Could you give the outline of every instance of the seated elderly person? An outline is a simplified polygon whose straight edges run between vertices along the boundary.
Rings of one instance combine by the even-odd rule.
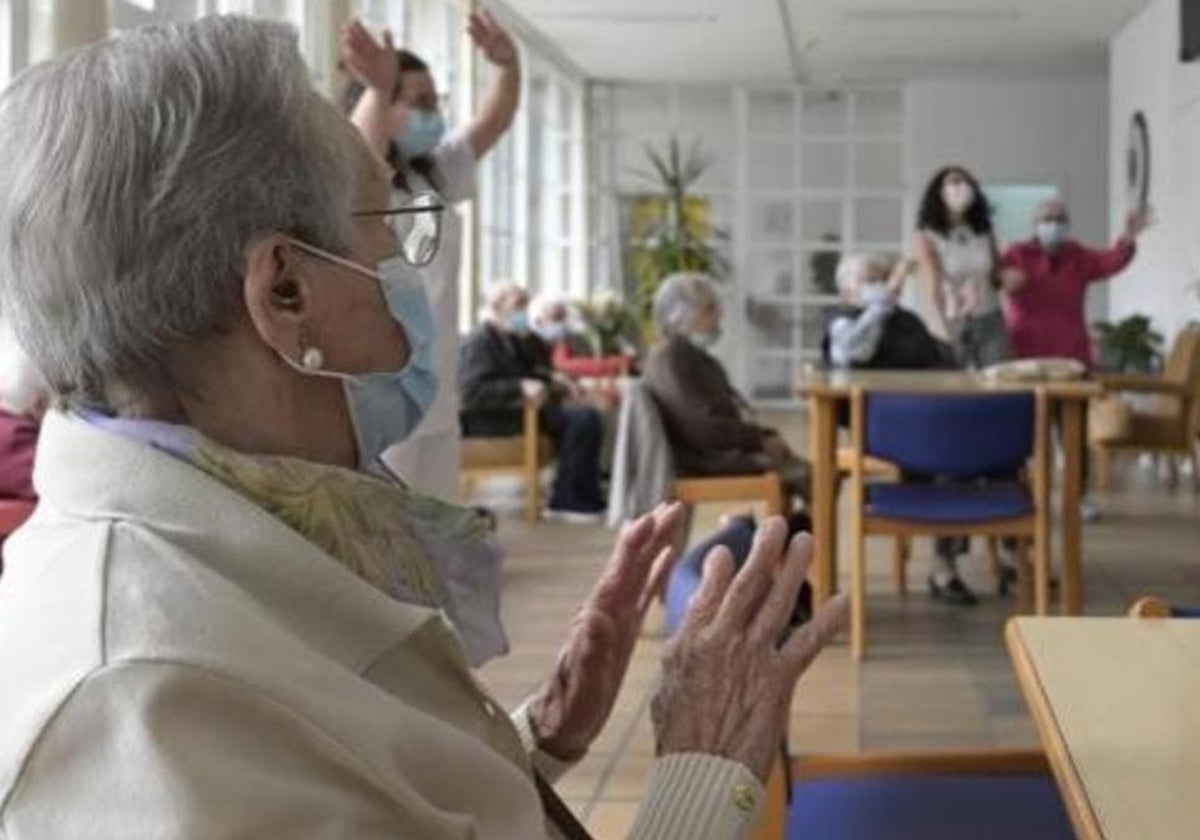
[[[572,331],[569,307],[562,299],[546,296],[537,296],[530,304],[530,326],[552,349],[552,364],[557,371],[575,379],[615,377],[628,374],[632,366],[632,357],[624,354],[593,355],[585,337]]]
[[[462,430],[465,437],[491,437],[521,434],[524,404],[538,405],[541,427],[558,443],[559,460],[553,493],[547,513],[552,517],[572,521],[597,521],[607,506],[600,485],[600,461],[604,432],[601,411],[583,401],[583,392],[567,378],[555,373],[550,362],[550,346],[529,328],[529,295],[514,284],[501,284],[489,295],[482,322],[460,347],[459,382]]]
[[[880,255],[848,255],[839,262],[836,273],[838,288],[844,304],[832,311],[822,348],[825,363],[836,368],[905,369],[951,368],[956,366],[953,349],[933,336],[919,317],[899,304],[899,293],[912,265],[904,260],[892,267],[892,261]]]
[[[496,555],[476,515],[412,492],[378,465],[382,449],[411,432],[432,397],[430,308],[386,218],[390,174],[333,106],[313,90],[292,29],[248,18],[208,18],[197,23],[129,32],[25,72],[0,95],[0,309],[55,392],[57,406],[44,420],[35,469],[42,505],[5,546],[8,568],[0,581],[0,820],[6,840],[53,838],[483,838],[498,840],[564,836],[575,827],[543,777],[584,754],[612,709],[648,604],[668,564],[679,510],[663,508],[623,529],[603,578],[572,623],[552,678],[510,719],[467,667],[505,649],[496,614]],[[653,711],[657,760],[630,837],[742,838],[754,827],[767,769],[784,728],[796,680],[845,615],[837,603],[787,637],[788,616],[808,566],[809,544],[773,519],[737,574],[727,555],[715,556],[684,626],[670,645]]]
[[[686,476],[746,475],[774,471],[780,473],[787,494],[807,498],[811,471],[807,462],[794,455],[777,433],[754,422],[745,399],[733,387],[722,364],[710,352],[720,335],[722,309],[711,279],[701,274],[682,273],[669,276],[660,285],[653,302],[654,314],[663,336],[662,342],[651,350],[645,365],[644,378],[659,407],[677,471]]]

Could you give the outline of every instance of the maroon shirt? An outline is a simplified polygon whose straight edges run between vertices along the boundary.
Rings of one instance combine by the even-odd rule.
[[[33,465],[39,431],[39,425],[35,420],[0,409],[0,497],[36,500],[36,496],[32,483]]]
[[[1084,315],[1086,293],[1090,283],[1113,276],[1127,266],[1135,254],[1134,242],[1123,239],[1110,249],[1092,249],[1072,240],[1065,241],[1051,254],[1035,239],[1012,245],[1003,257],[1002,265],[1019,269],[1025,273],[1027,281],[1020,289],[1005,296],[1004,312],[1014,353],[1017,358],[1046,357],[1065,357],[1075,359],[1090,367],[1093,360]]]

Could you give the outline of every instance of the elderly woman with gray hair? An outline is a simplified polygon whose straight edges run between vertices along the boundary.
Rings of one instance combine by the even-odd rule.
[[[710,353],[720,336],[722,308],[711,278],[697,273],[678,273],[663,279],[653,301],[654,315],[664,339],[650,352],[644,367],[644,378],[660,410],[676,468],[681,474],[695,476],[733,475],[779,472],[787,493],[804,498],[809,494],[810,469],[808,464],[793,453],[775,431],[755,423],[747,403],[732,385],[721,362]]]
[[[474,514],[415,494],[379,466],[379,453],[412,430],[431,399],[429,306],[382,212],[387,208],[389,173],[335,109],[313,92],[292,31],[273,23],[211,17],[196,24],[134,32],[36,67],[16,79],[0,99],[0,307],[58,398],[43,425],[35,472],[40,507],[5,547],[9,567],[0,582],[0,829],[7,840],[56,837],[534,838],[577,829],[542,779],[585,753],[613,706],[648,602],[671,558],[667,545],[680,512],[665,507],[623,529],[600,581],[574,621],[550,680],[510,717],[501,712],[467,667],[505,649],[497,614],[496,552]],[[753,556],[736,575],[727,554],[711,561],[686,625],[669,646],[653,711],[658,755],[633,837],[738,838],[751,829],[797,678],[843,619],[837,604],[785,638],[788,617],[808,565],[809,544],[774,521],[761,528]]]

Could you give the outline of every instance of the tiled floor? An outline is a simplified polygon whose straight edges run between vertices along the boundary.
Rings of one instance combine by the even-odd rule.
[[[1012,675],[1001,638],[1009,607],[994,596],[985,563],[979,556],[963,564],[964,575],[984,598],[979,607],[967,610],[931,603],[923,592],[929,541],[918,542],[907,599],[894,594],[885,541],[874,543],[869,611],[871,654],[863,666],[854,666],[843,642],[827,650],[799,684],[789,733],[794,752],[813,753],[897,749],[1032,747],[1037,738]],[[1140,593],[1155,592],[1186,603],[1200,603],[1200,497],[1187,486],[1172,493],[1147,470],[1129,466],[1122,490],[1099,499],[1106,516],[1084,528],[1087,613],[1118,614]],[[544,523],[534,527],[506,517],[500,531],[509,552],[505,589],[505,615],[514,649],[507,658],[484,667],[483,676],[498,697],[513,705],[534,689],[553,663],[566,621],[587,592],[611,545],[612,534],[600,528]],[[656,678],[661,642],[651,634],[642,639],[611,721],[587,757],[560,781],[558,790],[601,840],[623,837],[634,816],[654,750],[646,706]],[[699,529],[712,521],[715,511],[701,511]]]

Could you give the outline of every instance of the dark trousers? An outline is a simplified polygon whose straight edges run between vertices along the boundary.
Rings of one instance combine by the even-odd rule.
[[[558,443],[559,463],[550,507],[559,510],[596,512],[606,505],[600,485],[600,455],[603,438],[603,420],[600,412],[591,406],[550,406],[541,410],[540,419],[542,426]]]

